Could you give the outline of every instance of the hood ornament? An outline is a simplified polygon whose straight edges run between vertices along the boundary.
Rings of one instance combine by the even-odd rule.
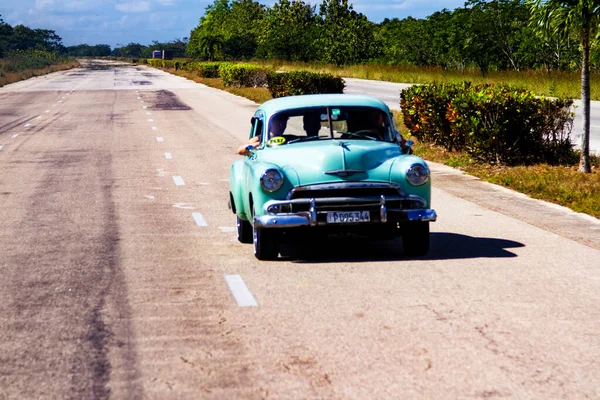
[[[349,146],[347,145],[350,145],[346,142],[342,141],[338,141],[336,144],[336,145],[341,147],[345,150],[349,150]]]

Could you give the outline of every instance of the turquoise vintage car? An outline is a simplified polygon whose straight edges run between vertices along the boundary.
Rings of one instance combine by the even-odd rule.
[[[238,240],[243,243],[254,243],[254,255],[261,260],[277,259],[282,242],[293,236],[345,233],[382,237],[402,237],[404,253],[410,256],[425,255],[429,249],[429,222],[436,220],[436,213],[431,207],[430,170],[421,158],[411,155],[410,144],[406,145],[395,128],[390,110],[381,100],[368,96],[332,94],[294,96],[270,100],[261,105],[251,119],[250,144],[247,149],[247,155],[232,164],[230,172],[230,206],[237,219]]]

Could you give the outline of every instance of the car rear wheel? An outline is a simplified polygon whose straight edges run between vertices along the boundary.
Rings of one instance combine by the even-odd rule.
[[[404,254],[410,257],[423,256],[428,253],[430,244],[430,239],[429,222],[416,221],[412,222],[407,222],[402,224],[402,237],[404,252]]]
[[[279,244],[275,235],[275,232],[271,229],[260,228],[254,227],[253,232],[253,236],[254,254],[257,259],[262,260],[273,260],[277,259],[279,252]]]
[[[237,229],[238,239],[241,243],[253,243],[253,238],[252,225],[249,221],[243,220],[236,216]]]

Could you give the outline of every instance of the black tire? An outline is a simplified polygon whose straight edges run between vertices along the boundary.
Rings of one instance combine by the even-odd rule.
[[[430,237],[429,222],[415,221],[411,222],[403,223],[401,227],[402,229],[402,237],[404,253],[406,256],[413,257],[423,256],[428,253],[430,245]]]
[[[239,242],[248,244],[253,242],[253,238],[252,225],[249,221],[243,220],[236,216],[237,231],[238,237]]]
[[[253,236],[254,254],[257,259],[262,260],[274,260],[278,258],[279,250],[279,244],[275,235],[273,229],[258,228],[254,227],[253,232]]]

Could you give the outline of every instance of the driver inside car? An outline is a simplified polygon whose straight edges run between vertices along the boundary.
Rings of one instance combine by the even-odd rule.
[[[362,110],[358,111],[354,111],[350,116],[347,123],[348,125],[348,133],[361,133],[366,136],[383,140],[385,136],[385,132],[387,127],[385,114],[379,110],[371,110],[365,111]]]
[[[269,122],[269,131],[268,140],[283,135],[285,130],[287,126],[288,117],[284,115],[275,115]],[[257,135],[252,137],[248,142],[238,148],[238,154],[243,155],[250,155],[251,152],[249,148],[250,146],[254,148],[260,146],[261,142],[261,135]]]

